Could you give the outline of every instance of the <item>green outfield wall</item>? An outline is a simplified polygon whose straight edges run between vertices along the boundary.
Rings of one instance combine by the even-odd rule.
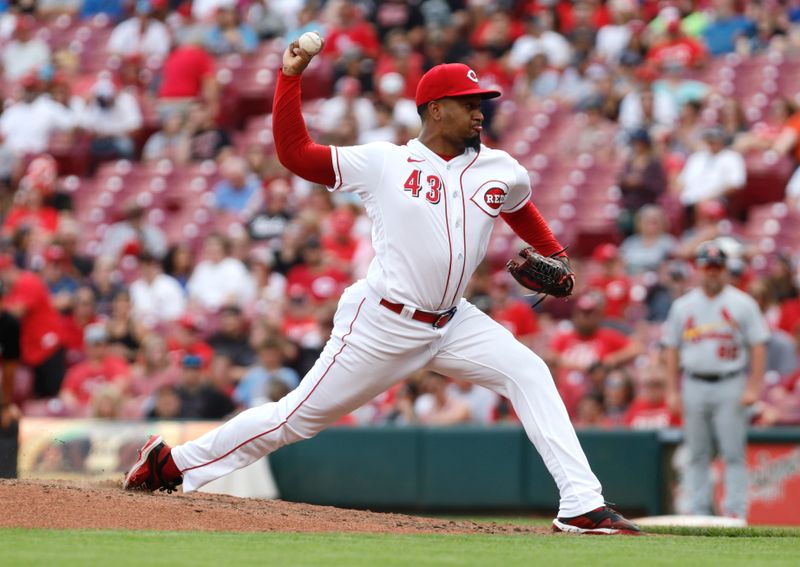
[[[558,501],[557,490],[540,457],[520,427],[457,427],[437,428],[408,426],[385,428],[333,428],[308,441],[283,448],[269,458],[282,499],[337,506],[425,511],[510,510],[554,510]],[[620,508],[650,514],[662,513],[666,505],[664,446],[657,433],[625,430],[579,431],[579,437],[594,470],[603,484],[605,497]]]

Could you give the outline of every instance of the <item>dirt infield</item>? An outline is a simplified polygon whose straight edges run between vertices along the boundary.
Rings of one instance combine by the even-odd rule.
[[[423,534],[539,534],[550,533],[547,528],[445,520],[404,515],[351,510],[278,501],[247,499],[202,493],[182,494],[126,492],[111,484],[81,483],[61,481],[36,481],[0,480],[0,502],[4,511],[0,518],[0,527],[73,529],[78,528],[105,529],[230,531],[344,532]]]

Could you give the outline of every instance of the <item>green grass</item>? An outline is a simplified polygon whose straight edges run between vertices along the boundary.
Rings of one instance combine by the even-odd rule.
[[[797,565],[800,538],[786,534],[776,537],[770,532],[750,537],[712,537],[710,532],[700,536],[663,535],[648,537],[534,536],[456,536],[434,535],[418,536],[351,534],[242,533],[156,532],[1,529],[0,534],[0,566],[74,566],[87,567],[98,565],[149,567],[162,566],[258,566],[390,567],[395,566],[480,566],[589,565],[596,566],[721,565],[727,567],[771,565]]]

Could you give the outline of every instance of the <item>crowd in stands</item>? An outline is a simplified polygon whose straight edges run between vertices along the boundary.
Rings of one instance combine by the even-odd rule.
[[[483,84],[499,86],[506,96],[485,104],[485,143],[508,150],[531,172],[535,201],[571,254],[579,288],[571,301],[549,300],[536,307],[502,267],[523,244],[499,222],[486,261],[474,275],[466,296],[546,360],[576,426],[659,428],[681,423],[667,408],[659,326],[674,299],[694,286],[693,256],[698,243],[717,238],[728,254],[731,283],[755,296],[772,328],[766,383],[754,422],[761,425],[800,424],[800,231],[800,168],[800,115],[800,4],[791,0],[383,0],[0,0],[0,189],[3,247],[0,256],[4,311],[20,320],[20,363],[16,369],[14,402],[31,416],[92,416],[111,419],[218,419],[283,396],[297,386],[326,343],[337,300],[345,287],[365,274],[372,255],[369,221],[353,195],[336,194],[292,176],[276,160],[268,113],[281,50],[305,31],[318,30],[327,42],[304,83],[306,118],[317,142],[344,145],[383,140],[405,144],[421,127],[413,99],[417,81],[430,66],[461,60],[475,69]],[[422,370],[350,415],[341,424],[505,422],[517,419],[507,399],[470,384]]]

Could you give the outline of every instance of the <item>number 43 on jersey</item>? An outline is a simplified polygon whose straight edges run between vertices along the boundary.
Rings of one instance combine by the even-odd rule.
[[[424,196],[430,203],[435,204],[439,203],[441,195],[442,182],[440,178],[434,175],[427,175],[426,182],[428,188]],[[421,183],[422,175],[421,170],[415,169],[408,177],[404,185],[404,190],[409,191],[414,198],[419,197],[420,193],[424,188]]]

